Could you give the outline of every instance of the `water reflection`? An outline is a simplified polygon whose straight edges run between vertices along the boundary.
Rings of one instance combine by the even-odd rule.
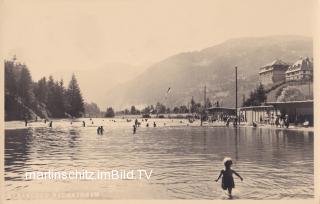
[[[235,128],[235,158],[234,156],[236,162],[239,158],[238,155],[238,137],[240,137],[240,131],[238,131],[238,128]]]
[[[8,172],[20,172],[25,166],[27,162],[29,153],[30,143],[32,143],[32,131],[28,129],[21,129],[16,131],[10,130],[8,134],[12,135],[12,137],[11,138],[5,137],[5,171]],[[5,177],[5,179],[10,180],[18,180],[21,178],[17,175],[9,177]]]
[[[234,167],[244,178],[244,182],[236,181],[235,195],[242,199],[313,198],[313,132],[306,132],[286,130],[274,130],[258,128],[225,128],[169,127],[147,128],[143,125],[138,129],[137,134],[132,135],[131,125],[124,123],[105,123],[105,135],[96,135],[96,127],[70,127],[68,122],[62,122],[52,129],[44,127],[12,130],[5,130],[5,171],[6,191],[11,192],[35,192],[43,190],[62,192],[71,192],[88,191],[103,192],[100,196],[105,199],[178,199],[222,199],[224,194],[220,188],[220,184],[213,181],[223,167],[222,161],[225,156],[231,156],[234,161]],[[45,171],[50,169],[56,171],[66,171],[74,169],[102,170],[111,169],[136,169],[138,168],[153,169],[154,173],[150,181],[56,181],[46,182],[33,180],[29,181],[24,180],[24,171]]]

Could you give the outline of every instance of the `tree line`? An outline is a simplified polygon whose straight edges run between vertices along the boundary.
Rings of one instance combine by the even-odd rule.
[[[79,117],[83,115],[84,111],[84,101],[75,75],[73,74],[67,88],[64,85],[64,80],[55,80],[51,75],[49,78],[43,77],[36,82],[33,81],[29,70],[27,66],[16,61],[16,59],[5,61],[5,120],[14,120],[29,119],[38,116],[45,118],[50,117],[54,118],[75,117]]]
[[[275,97],[276,101],[280,102],[295,101],[299,101],[303,100],[312,99],[313,97],[312,95],[308,96],[302,92],[299,88],[293,86],[285,85],[287,86],[280,87],[275,93]],[[244,107],[253,106],[259,106],[264,104],[267,100],[267,92],[262,84],[261,83],[252,91],[251,91],[249,96],[247,99],[243,98],[243,105]]]
[[[158,114],[168,114],[172,113],[177,114],[187,114],[185,113],[199,114],[203,112],[204,110],[204,106],[200,102],[196,102],[193,97],[191,99],[188,106],[184,105],[176,106],[172,108],[168,107],[162,103],[158,102],[154,105],[149,105],[139,110],[136,106],[132,105],[129,109],[127,108],[123,110],[117,112],[117,114],[122,115],[138,115],[143,114],[141,115]],[[219,102],[218,101],[213,104],[210,100],[211,99],[207,98],[206,103],[206,108],[212,107],[213,105],[215,106],[219,106]],[[105,115],[107,117],[114,116],[114,111],[111,106],[110,108],[109,106]]]
[[[249,97],[247,99],[243,98],[243,105],[244,107],[253,106],[259,106],[266,102],[267,98],[267,94],[265,89],[263,85],[260,83],[252,92],[251,90]]]
[[[89,103],[86,103],[85,101],[84,106],[84,111],[85,117],[103,117],[103,114],[97,104],[93,102]]]

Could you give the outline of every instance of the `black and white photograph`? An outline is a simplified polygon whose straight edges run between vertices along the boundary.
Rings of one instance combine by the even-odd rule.
[[[227,200],[232,202],[242,200],[286,200],[307,203],[318,203],[316,147],[315,90],[315,69],[318,59],[315,53],[317,9],[320,5],[318,0],[91,0],[1,0],[0,5],[0,46],[3,70],[3,187],[2,202],[19,201],[36,201],[127,200]]]

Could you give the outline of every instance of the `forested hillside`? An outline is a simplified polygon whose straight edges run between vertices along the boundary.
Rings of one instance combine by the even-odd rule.
[[[5,120],[35,119],[35,117],[48,118],[81,117],[84,112],[84,101],[75,75],[72,75],[72,77],[67,88],[64,85],[63,80],[54,80],[52,76],[42,78],[36,82],[33,81],[27,65],[19,63],[16,59],[12,59],[4,62],[5,68]]]

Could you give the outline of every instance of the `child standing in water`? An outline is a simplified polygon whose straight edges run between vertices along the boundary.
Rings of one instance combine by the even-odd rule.
[[[218,181],[222,175],[222,189],[224,190],[228,190],[229,196],[232,197],[232,188],[235,188],[234,180],[233,178],[233,174],[235,174],[237,176],[243,181],[243,178],[235,171],[231,169],[232,164],[232,160],[230,157],[226,157],[224,160],[225,169],[223,170],[221,170],[221,172],[219,176],[215,181],[218,182]]]

